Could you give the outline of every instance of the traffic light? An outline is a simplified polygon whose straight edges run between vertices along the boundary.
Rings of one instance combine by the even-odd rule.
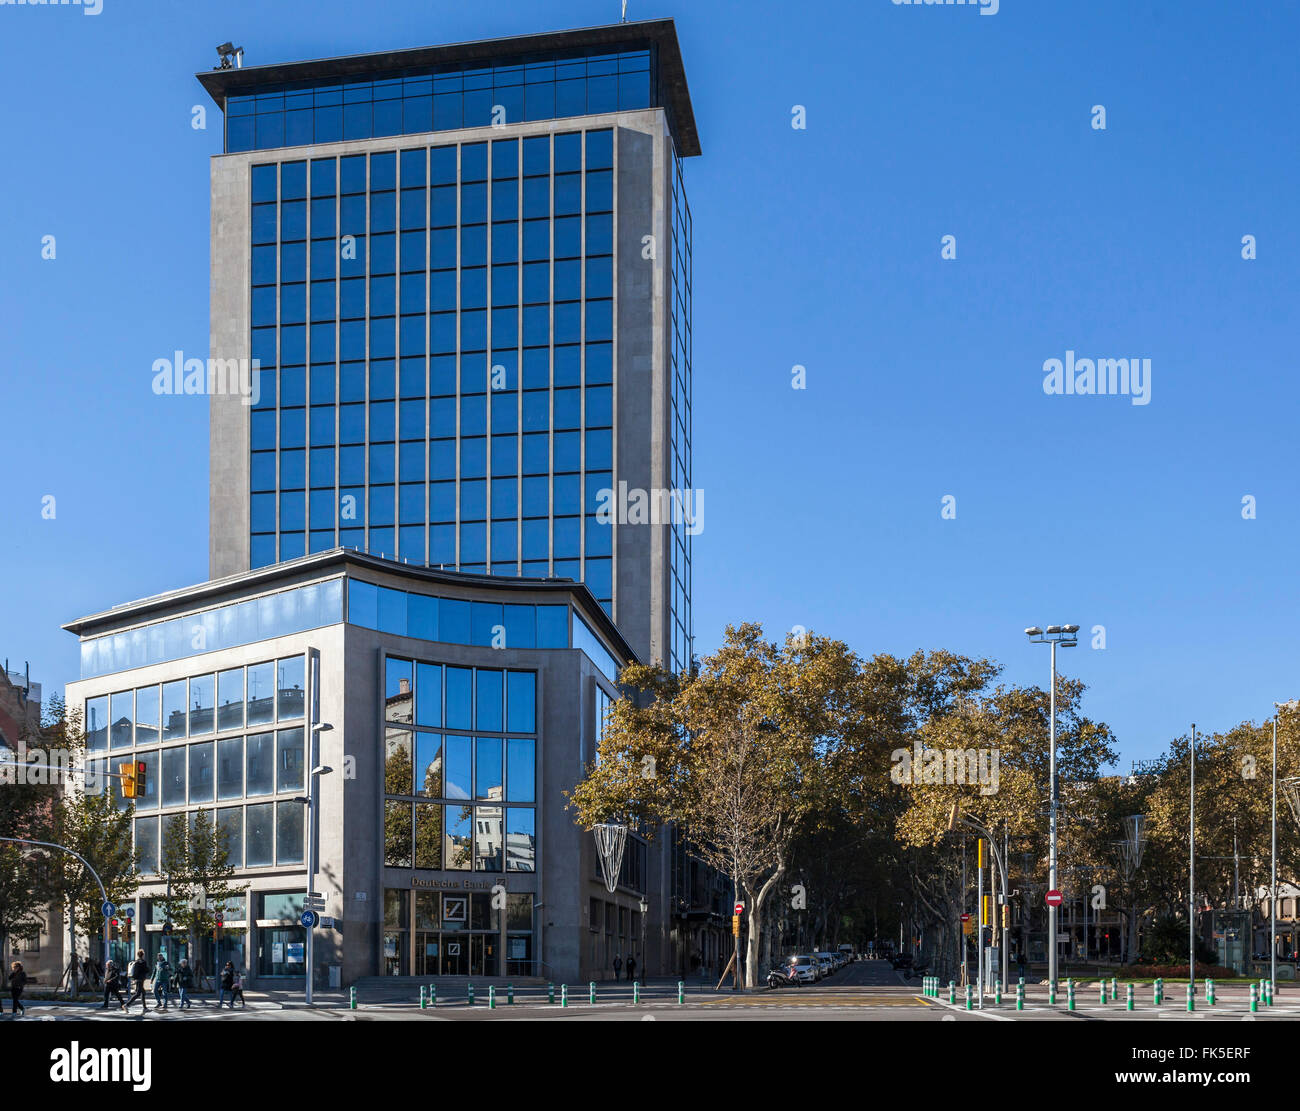
[[[137,797],[135,773],[135,762],[119,764],[119,774],[122,784],[122,798],[133,799]]]
[[[143,761],[137,761],[135,765],[134,786],[137,798],[144,798],[147,793],[147,764]]]
[[[109,921],[109,941],[116,941],[118,938],[118,930],[119,924],[118,919],[114,917]]]
[[[1009,905],[1005,904],[1002,907],[1002,926],[1004,930],[1010,928],[1011,924],[1011,909]]]

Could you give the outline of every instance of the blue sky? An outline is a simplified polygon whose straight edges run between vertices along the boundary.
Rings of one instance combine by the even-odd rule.
[[[1009,682],[1045,683],[1048,652],[1024,641],[1026,624],[1104,625],[1107,647],[1063,654],[1064,669],[1089,683],[1088,713],[1113,725],[1126,761],[1153,755],[1192,721],[1209,730],[1268,715],[1272,701],[1300,695],[1300,649],[1291,633],[1300,500],[1294,451],[1297,145],[1296,9],[1192,0],[1003,0],[995,17],[965,7],[898,6],[890,2],[632,4],[630,18],[676,18],[704,153],[686,164],[694,224],[695,485],[706,493],[694,584],[698,649],[714,648],[727,621],[760,620],[774,637],[797,624],[843,638],[862,654],[942,647],[1002,661]],[[54,690],[76,676],[76,644],[61,622],[207,577],[207,401],[151,394],[150,363],[177,350],[204,357],[208,338],[208,158],[220,149],[220,114],[192,130],[191,106],[209,103],[192,76],[215,62],[214,44],[232,38],[255,64],[616,22],[618,1],[452,3],[104,0],[99,16],[71,7],[0,7],[0,140],[9,154],[0,177],[0,380],[4,386],[5,542],[0,552],[0,653]],[[1149,357],[1152,399],[1045,395],[1042,363],[1070,351],[1084,358]],[[942,236],[956,236],[957,260],[940,259]],[[1242,236],[1257,237],[1258,259],[1242,260]],[[807,367],[807,389],[790,389],[794,365]],[[807,130],[791,128],[792,106],[807,108]],[[57,259],[40,258],[44,235],[56,235]],[[1106,131],[1090,126],[1095,104],[1106,106]],[[956,498],[956,519],[940,518],[944,495]],[[1257,499],[1257,519],[1241,518],[1245,495]],[[41,517],[44,496],[55,496],[55,519]]]

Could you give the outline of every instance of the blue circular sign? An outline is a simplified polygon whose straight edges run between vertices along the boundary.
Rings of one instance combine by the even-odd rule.
[[[114,904],[110,901],[105,901],[101,906],[102,915],[107,918],[111,917],[115,914],[116,908]]]
[[[129,906],[123,909],[123,915],[128,918],[133,918],[135,914],[135,910],[134,907]]]
[[[300,921],[303,926],[310,929],[316,926],[318,920],[316,913],[311,910],[305,910],[300,917]]]

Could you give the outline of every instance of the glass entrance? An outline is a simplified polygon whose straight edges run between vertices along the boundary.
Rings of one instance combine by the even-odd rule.
[[[441,974],[447,976],[464,976],[469,974],[470,947],[469,942],[469,935],[457,933],[444,933],[442,937]]]
[[[471,975],[478,976],[495,977],[501,975],[499,964],[499,937],[495,934],[471,934],[470,939],[470,947]]]
[[[416,975],[424,977],[439,975],[440,938],[437,932],[418,931],[416,935]]]

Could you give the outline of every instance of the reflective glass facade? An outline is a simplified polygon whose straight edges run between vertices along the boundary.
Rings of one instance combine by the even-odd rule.
[[[339,623],[343,620],[343,579],[337,579],[303,586],[243,602],[213,608],[194,614],[155,623],[128,631],[83,639],[80,646],[82,680],[275,638]],[[87,718],[87,729],[96,728]]]
[[[552,119],[648,108],[654,103],[649,49],[579,55],[531,56],[527,62],[510,58],[482,67],[424,67],[352,81],[335,80],[266,87],[226,98],[225,149],[228,153]]]
[[[84,706],[88,753],[86,789],[90,794],[110,793],[120,810],[134,805],[134,836],[142,876],[157,875],[163,845],[193,823],[197,810],[204,809],[222,836],[230,862],[236,869],[303,863],[304,839],[303,806],[293,799],[304,791],[306,657],[297,655],[88,699]],[[121,795],[121,779],[109,775],[125,762],[139,762],[146,766],[145,794],[133,802]]]
[[[414,563],[502,575],[561,576],[583,581],[609,610],[613,598],[612,531],[596,522],[597,491],[613,486],[613,134],[603,129],[253,165],[251,183],[251,351],[262,367],[260,398],[251,415],[250,557],[253,568],[342,545]]]

